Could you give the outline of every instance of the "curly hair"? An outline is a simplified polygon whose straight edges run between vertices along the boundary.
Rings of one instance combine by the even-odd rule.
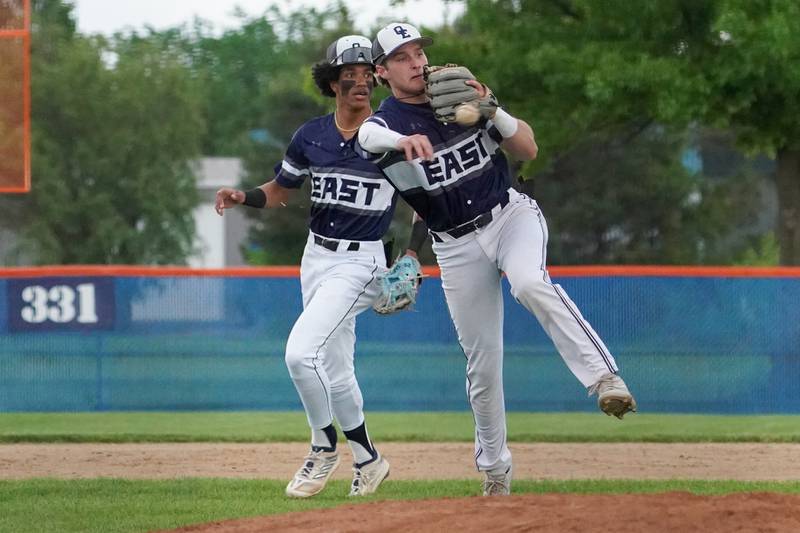
[[[333,66],[327,61],[321,61],[312,66],[312,76],[315,83],[319,89],[322,95],[335,98],[335,94],[331,88],[329,83],[338,81],[341,68],[341,66]]]

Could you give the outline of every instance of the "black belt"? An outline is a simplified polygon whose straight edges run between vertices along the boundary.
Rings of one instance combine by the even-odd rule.
[[[340,243],[340,241],[336,240],[328,239],[321,237],[315,234],[314,239],[315,244],[319,245],[331,251],[337,251]],[[360,248],[360,242],[353,241],[347,246],[347,251],[358,251]]]
[[[451,229],[443,232],[456,239],[464,236],[476,230],[484,227],[490,223],[493,219],[492,209],[479,215],[470,221]],[[500,209],[504,208],[509,202],[509,198],[507,193],[504,193],[503,197],[499,203]],[[434,241],[439,242],[443,242],[443,240],[436,234],[438,233],[432,231],[431,234]]]

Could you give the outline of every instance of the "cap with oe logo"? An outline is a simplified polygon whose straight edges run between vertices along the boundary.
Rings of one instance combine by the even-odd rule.
[[[372,45],[372,53],[373,59],[376,64],[380,64],[390,55],[400,47],[411,42],[418,42],[423,46],[431,45],[433,42],[432,38],[422,36],[415,26],[405,23],[395,22],[387,25],[379,31]]]

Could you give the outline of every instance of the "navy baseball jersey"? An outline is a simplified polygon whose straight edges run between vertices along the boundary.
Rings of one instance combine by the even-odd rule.
[[[502,137],[491,121],[481,121],[476,126],[467,128],[454,123],[445,125],[437,120],[429,104],[411,104],[402,102],[391,96],[383,101],[378,111],[367,120],[405,135],[422,134],[427,136],[434,148],[434,160],[430,162],[418,160],[407,162],[402,152],[390,152],[386,154],[372,154],[355,144],[360,155],[376,163],[400,194],[425,221],[430,230],[444,231],[469,221],[489,210],[507,197],[507,191],[511,183],[507,161],[500,147]]]
[[[354,150],[354,139],[345,140],[336,128],[333,113],[308,121],[295,132],[276,176],[277,183],[286,188],[299,188],[306,179],[310,179],[311,189],[310,230],[326,238],[366,241],[379,241],[390,225],[396,202],[396,192],[373,163],[360,157]]]

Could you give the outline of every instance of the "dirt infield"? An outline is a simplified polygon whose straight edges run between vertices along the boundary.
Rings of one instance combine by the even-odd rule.
[[[347,505],[338,508],[205,524],[175,530],[183,532],[247,533],[264,531],[301,532],[441,532],[529,531],[562,533],[596,531],[682,532],[703,531],[708,533],[746,531],[777,532],[800,531],[800,496],[768,493],[703,496],[677,492],[662,494],[590,495],[554,494],[485,498],[479,497],[408,502],[389,501]],[[159,479],[183,477],[209,477],[289,479],[307,448],[307,444],[192,444],[24,444],[0,445],[0,479],[121,477],[134,479]],[[800,480],[800,444],[591,444],[512,444],[516,479],[657,479]],[[480,479],[472,463],[471,443],[380,443],[379,448],[392,463],[391,479]],[[341,467],[335,477],[348,478],[350,469]]]
[[[319,533],[371,533],[400,532],[443,533],[454,531],[461,533],[521,531],[543,533],[583,533],[599,531],[677,533],[700,531],[707,533],[754,532],[800,532],[800,496],[764,493],[703,497],[686,493],[674,492],[661,494],[603,495],[567,495],[555,494],[484,498],[480,497],[418,501],[412,502],[390,501],[344,506],[338,508],[214,523],[172,530],[176,532],[215,533],[251,533],[269,531]]]
[[[678,443],[674,444],[602,443],[579,444],[569,443],[512,443],[515,479],[684,479],[771,480],[800,480],[800,444],[758,444]],[[253,444],[190,443],[186,444],[20,444],[0,445],[0,479],[21,479],[35,477],[77,478],[120,477],[135,479],[160,479],[182,477],[210,477],[290,479],[307,449],[306,443]],[[472,461],[473,447],[471,443],[378,443],[379,448],[392,464],[391,479],[480,479]],[[349,468],[343,467],[334,475],[343,480],[351,475]],[[350,462],[349,451],[343,446],[343,464]]]

